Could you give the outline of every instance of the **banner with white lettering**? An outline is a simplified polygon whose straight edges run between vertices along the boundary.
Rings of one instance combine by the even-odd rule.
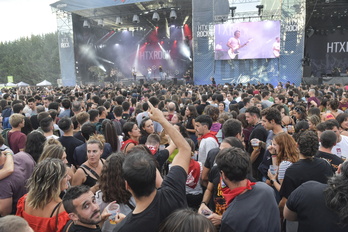
[[[306,44],[306,52],[310,62],[311,70],[311,76],[319,77],[323,75],[327,75],[338,76],[346,75],[346,68],[348,68],[348,34],[341,33],[341,30],[336,30],[334,31],[326,31],[323,33],[316,33],[311,37],[307,39]]]

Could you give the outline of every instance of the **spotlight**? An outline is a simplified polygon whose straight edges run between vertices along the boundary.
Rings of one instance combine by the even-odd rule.
[[[123,23],[121,17],[117,16],[119,17],[116,17],[116,24],[122,25],[121,24]]]
[[[153,15],[152,20],[158,22],[160,20],[160,16],[159,16],[158,12],[154,12]]]
[[[262,5],[257,5],[256,8],[258,8],[258,15],[261,16],[262,15],[264,6]]]
[[[83,25],[84,28],[90,28],[90,24],[88,20],[84,20]]]
[[[139,23],[140,21],[139,16],[135,14],[133,16],[132,22],[133,20],[133,23]]]
[[[173,21],[174,20],[178,17],[177,16],[176,12],[173,8],[170,13],[170,17]]]
[[[235,11],[237,7],[230,7],[231,14],[232,18],[234,17],[235,13]]]

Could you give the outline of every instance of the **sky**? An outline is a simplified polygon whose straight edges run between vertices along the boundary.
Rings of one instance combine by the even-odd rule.
[[[4,42],[13,41],[21,38],[22,37],[29,37],[32,35],[39,35],[57,31],[56,17],[54,12],[53,14],[51,8],[49,5],[59,0],[0,0],[0,32],[0,42]]]

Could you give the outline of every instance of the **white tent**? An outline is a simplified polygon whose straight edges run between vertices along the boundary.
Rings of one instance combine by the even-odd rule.
[[[10,82],[5,85],[8,87],[14,87],[18,85],[11,82]]]
[[[37,84],[37,86],[51,86],[52,85],[49,81],[45,80]]]
[[[26,83],[21,81],[22,82],[17,83],[17,86],[20,87],[26,87],[30,85]]]

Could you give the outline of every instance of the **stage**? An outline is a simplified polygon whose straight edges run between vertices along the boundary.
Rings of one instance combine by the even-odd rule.
[[[330,85],[335,84],[347,85],[348,83],[348,76],[337,76],[333,77],[304,77],[303,79],[303,83],[306,84],[312,84],[316,85],[321,84],[326,84]]]

